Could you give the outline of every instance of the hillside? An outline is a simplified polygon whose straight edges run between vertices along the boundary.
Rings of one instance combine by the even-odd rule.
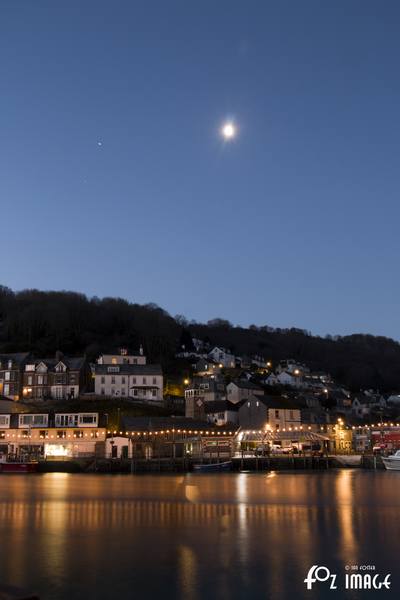
[[[220,345],[231,349],[237,354],[255,355],[260,354],[274,362],[286,358],[293,358],[306,363],[313,369],[328,371],[338,381],[355,391],[361,388],[371,388],[387,391],[400,390],[400,344],[388,338],[357,334],[333,339],[317,337],[298,329],[284,330],[253,326],[249,328],[235,327],[223,320],[216,319],[205,324],[189,323],[182,317],[173,318],[165,311],[154,304],[140,305],[118,298],[88,298],[82,294],[71,292],[44,292],[36,290],[26,290],[14,293],[8,288],[0,286],[0,352],[31,350],[39,356],[53,355],[58,348],[67,354],[76,355],[86,353],[89,359],[94,359],[100,352],[123,346],[137,348],[141,342],[150,361],[161,363],[167,372],[177,372],[179,364],[174,357],[177,350],[184,342],[189,349],[191,336],[206,340],[213,345]]]

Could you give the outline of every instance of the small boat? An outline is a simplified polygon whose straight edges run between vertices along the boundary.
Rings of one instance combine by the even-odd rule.
[[[395,454],[386,457],[382,457],[382,460],[386,469],[389,470],[400,470],[400,450],[397,450]]]
[[[28,473],[37,472],[38,468],[38,461],[20,461],[18,460],[14,461],[4,460],[0,460],[0,473]]]
[[[197,472],[211,472],[230,471],[232,467],[232,461],[226,461],[224,462],[204,464],[197,464],[193,465],[193,470]]]

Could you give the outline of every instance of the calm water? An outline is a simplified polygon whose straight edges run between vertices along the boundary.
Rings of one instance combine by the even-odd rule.
[[[218,475],[149,475],[123,476],[49,474],[28,476],[4,475],[0,477],[0,582],[22,586],[39,593],[42,600],[156,598],[191,600],[226,599],[352,598],[399,597],[400,563],[400,473],[343,470],[323,473],[234,474]],[[393,586],[392,592],[327,592],[324,587],[306,592],[303,580],[312,564],[326,565],[342,579],[346,564],[374,564],[380,572],[392,572]]]

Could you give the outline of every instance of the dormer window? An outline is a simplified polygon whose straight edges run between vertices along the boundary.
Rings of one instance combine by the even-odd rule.
[[[28,372],[36,371],[35,370],[35,365],[33,364],[27,364],[25,367],[25,371]]]
[[[8,368],[11,369],[12,367],[12,360],[8,360]]]
[[[118,373],[119,371],[119,366],[109,366],[107,370],[108,370],[109,373]]]

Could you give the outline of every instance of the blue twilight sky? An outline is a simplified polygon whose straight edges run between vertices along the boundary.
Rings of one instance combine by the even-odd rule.
[[[400,338],[398,296],[400,157],[400,4],[395,0],[276,1],[198,0],[0,0],[0,113],[1,283],[14,288],[69,289],[100,296],[121,296],[140,303],[155,302],[170,312],[201,320],[220,316],[242,325],[298,326],[319,334],[367,332]],[[226,118],[235,119],[240,133],[229,145],[222,142],[218,129]]]

